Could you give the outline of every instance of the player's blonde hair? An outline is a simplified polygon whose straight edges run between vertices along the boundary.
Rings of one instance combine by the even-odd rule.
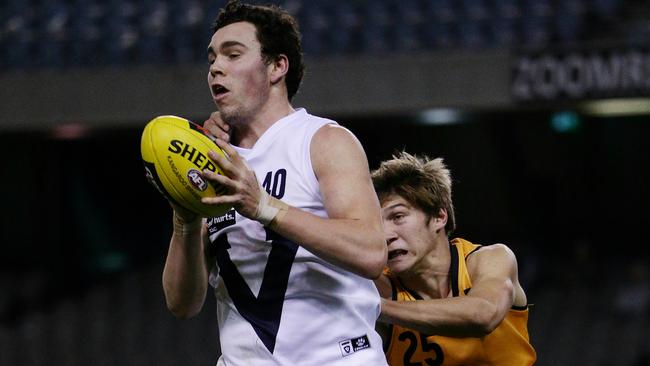
[[[440,209],[444,209],[447,213],[448,218],[445,227],[446,234],[450,235],[456,229],[454,210],[452,199],[452,183],[450,170],[446,166],[442,158],[431,159],[427,157],[416,156],[403,151],[395,155],[389,160],[383,161],[378,168],[372,172],[372,180],[381,203],[391,195],[399,195],[411,204],[425,212],[429,216],[438,216]]]

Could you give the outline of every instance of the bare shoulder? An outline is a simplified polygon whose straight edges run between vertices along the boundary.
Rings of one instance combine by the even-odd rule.
[[[347,138],[352,139],[356,141],[356,138],[353,133],[346,128],[340,125],[331,123],[332,124],[326,124],[319,128],[315,135],[315,138]]]
[[[351,184],[372,187],[372,183],[370,177],[369,167],[365,153],[361,144],[354,134],[347,129],[337,125],[325,125],[318,130],[312,139],[310,151],[312,165],[317,178],[322,184],[332,183],[342,189],[342,185]],[[374,191],[366,188],[363,190],[374,195]]]
[[[470,271],[477,273],[496,272],[503,271],[506,273],[512,274],[516,270],[517,264],[515,254],[507,245],[500,243],[495,243],[495,244],[483,246],[478,250],[471,254],[467,259],[467,264]]]
[[[475,253],[482,255],[501,257],[505,258],[510,257],[514,258],[514,253],[506,244],[500,243],[496,243],[489,245],[483,246]]]
[[[316,163],[325,163],[336,162],[336,165],[352,163],[362,163],[367,165],[366,157],[361,144],[354,134],[347,129],[341,126],[332,124],[328,124],[321,127],[315,134],[311,143],[311,152],[312,160]]]
[[[523,306],[527,306],[527,297],[523,288],[519,282],[517,259],[513,251],[505,244],[497,243],[482,248],[470,256],[467,261],[468,268],[472,277],[478,280],[483,279],[504,279],[511,283],[513,300],[512,305]],[[470,262],[472,256],[480,253],[474,259]]]

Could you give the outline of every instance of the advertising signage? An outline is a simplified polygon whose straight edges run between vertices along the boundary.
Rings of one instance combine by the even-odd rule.
[[[531,53],[516,53],[512,63],[510,85],[510,93],[514,101],[519,103],[532,102],[600,99],[650,96],[650,51],[645,49],[606,49],[592,50],[554,51]]]

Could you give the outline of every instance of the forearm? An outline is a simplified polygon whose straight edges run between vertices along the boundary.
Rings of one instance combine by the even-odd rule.
[[[272,223],[271,228],[279,234],[299,244],[314,254],[334,264],[366,278],[374,279],[380,275],[386,263],[386,246],[380,228],[376,228],[362,219],[336,219],[322,218],[302,210],[291,207],[279,220]]]
[[[438,335],[453,337],[480,337],[490,333],[502,319],[496,320],[497,310],[495,305],[483,299],[469,296],[442,299],[410,301],[397,301],[382,299],[380,321],[398,325],[417,330],[425,334]]]
[[[198,314],[204,302],[207,290],[208,274],[207,264],[205,258],[201,230],[203,221],[199,218],[192,223],[184,224],[175,216],[174,221],[174,232],[172,236],[163,273],[163,287],[167,305],[170,311],[177,317],[188,318]]]

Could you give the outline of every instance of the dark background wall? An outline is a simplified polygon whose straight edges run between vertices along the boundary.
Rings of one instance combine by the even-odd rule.
[[[623,289],[648,280],[645,229],[650,223],[646,208],[649,201],[650,151],[647,147],[648,117],[584,118],[574,130],[561,132],[553,128],[551,111],[517,112],[506,111],[466,116],[460,123],[439,126],[423,124],[407,114],[359,118],[343,116],[337,119],[357,135],[366,149],[371,169],[398,150],[444,157],[453,172],[458,235],[483,244],[505,242],[518,254],[520,277],[534,306],[531,315],[531,337],[540,354],[540,364],[561,364],[572,359],[600,361],[607,356],[592,352],[591,358],[576,353],[566,344],[579,347],[581,333],[623,332],[633,338],[607,337],[600,341],[628,346],[630,363],[645,338],[638,338],[647,328],[618,329],[619,324],[630,327],[644,323],[644,289],[633,291],[631,297]],[[100,353],[117,363],[140,357],[163,364],[176,364],[180,358],[195,357],[197,364],[214,360],[218,349],[213,300],[210,296],[200,318],[188,322],[176,320],[164,309],[160,278],[171,227],[169,207],[154,189],[147,185],[139,158],[140,128],[92,129],[84,138],[59,138],[50,132],[8,133],[1,136],[3,202],[1,240],[3,244],[2,271],[5,281],[1,322],[5,330],[22,330],[37,319],[50,325],[35,325],[23,338],[14,336],[7,345],[21,344],[42,350],[42,354],[25,354],[12,348],[8,364],[25,364],[62,351],[65,345],[47,342],[58,318],[67,316],[79,321],[70,336],[94,346],[96,350],[57,356],[71,363],[94,362]],[[141,335],[131,351],[119,348],[125,339],[117,334]],[[545,328],[549,322],[558,322],[566,317],[562,324],[578,324],[568,329]],[[96,322],[99,329],[93,333],[87,328]]]
[[[647,208],[650,201],[650,107],[647,45],[650,38],[648,5],[641,1],[588,1],[406,1],[310,2],[293,9],[304,25],[308,72],[294,106],[337,120],[356,134],[366,149],[371,169],[400,150],[444,158],[453,172],[458,235],[479,243],[506,242],[517,254],[520,278],[532,305],[529,331],[541,365],[648,365],[650,319],[650,272],[646,233],[650,220]],[[138,144],[144,123],[160,114],[177,114],[201,123],[213,109],[205,83],[204,25],[190,29],[169,20],[169,37],[183,36],[161,47],[165,60],[133,57],[134,48],[117,49],[122,32],[145,23],[119,9],[133,9],[135,2],[124,0],[110,2],[106,16],[129,20],[107,33],[95,55],[73,53],[81,31],[62,39],[48,37],[47,16],[95,1],[11,1],[0,4],[0,195],[0,365],[83,364],[130,365],[215,364],[219,351],[214,301],[210,296],[198,318],[186,321],[175,320],[165,308],[160,277],[171,230],[171,211],[160,195],[145,182]],[[580,65],[613,65],[611,50],[616,49],[627,68],[606,88],[580,89],[589,83],[584,70],[562,58],[569,54],[592,58]],[[544,56],[548,66],[529,74],[531,92],[545,91],[527,100],[513,98],[513,82],[524,58]],[[141,7],[176,4],[178,12],[198,8],[213,15],[219,2],[142,2]],[[147,48],[158,42],[143,28],[136,44]],[[17,19],[27,20],[35,29],[16,30]],[[376,9],[392,9],[391,17],[377,17]],[[614,81],[640,79],[632,88]],[[55,58],[56,45],[67,51],[63,58]],[[359,17],[345,28],[346,14]],[[183,52],[199,44],[195,57]],[[601,68],[600,80],[615,68]],[[570,86],[578,95],[556,90]],[[39,34],[46,39],[36,42],[28,35]],[[422,13],[407,12],[416,3]],[[287,7],[308,2],[285,1]],[[418,36],[398,31],[416,29]],[[71,24],[84,16],[69,17]],[[479,11],[487,4],[488,16]],[[324,19],[330,27],[318,28]]]

